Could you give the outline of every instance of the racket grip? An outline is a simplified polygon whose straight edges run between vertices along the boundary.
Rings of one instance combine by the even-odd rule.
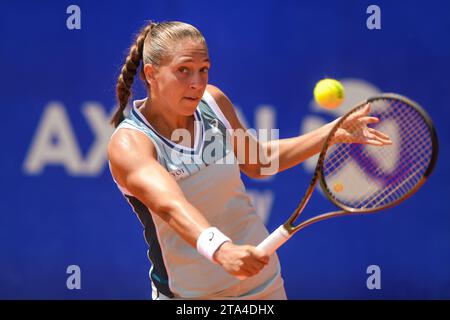
[[[282,224],[257,246],[257,250],[258,249],[262,250],[265,254],[271,255],[283,244],[288,240],[291,236]]]
[[[281,225],[259,244],[256,248],[260,250],[266,254],[271,255],[283,244],[288,240],[291,236],[288,232],[284,227],[285,226]],[[243,280],[247,279],[247,277],[245,276],[237,276],[238,279]]]

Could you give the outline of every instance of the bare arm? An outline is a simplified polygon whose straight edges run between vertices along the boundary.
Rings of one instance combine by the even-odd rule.
[[[271,141],[269,141],[263,144],[264,151],[272,157],[276,156],[276,152],[271,151],[278,148],[278,173],[292,167],[306,160],[312,156],[320,152],[325,141],[332,127],[332,123],[329,123],[313,131],[296,137]],[[276,161],[270,157],[268,161]]]
[[[121,129],[112,137],[108,147],[108,152],[112,174],[117,182],[127,189],[149,209],[160,217],[173,228],[175,232],[179,235],[193,247],[197,248],[197,240],[202,232],[211,226],[205,217],[193,206],[188,202],[179,186],[165,169],[158,163],[154,145],[143,133],[130,129]],[[226,271],[235,276],[251,276],[259,272],[268,262],[269,257],[258,251],[252,246],[239,246],[229,242],[224,242],[215,252],[213,257]]]
[[[259,141],[253,135],[247,134],[245,143],[243,143],[244,139],[239,139],[240,132],[248,132],[238,117],[231,102],[219,88],[209,85],[208,90],[214,98],[232,127],[234,131],[233,142],[234,151],[240,164],[240,169],[247,175],[253,178],[261,178],[265,176],[263,168],[269,169],[272,165],[273,170],[264,170],[273,174],[289,168],[307,159],[320,151],[323,144],[332,125],[328,124],[311,132],[304,135],[292,138],[269,141],[264,143]]]
[[[233,145],[236,156],[240,164],[240,169],[247,175],[253,178],[262,178],[268,175],[272,175],[292,167],[304,161],[314,155],[320,152],[330,131],[339,118],[315,130],[300,136],[290,138],[261,142],[251,135],[246,133],[246,140],[237,138],[242,134],[236,134],[236,132],[247,132],[247,130],[240,121],[231,102],[219,88],[208,84],[208,90],[214,98],[235,132],[233,136]],[[392,143],[388,136],[376,130],[367,127],[367,124],[378,122],[378,118],[369,117],[370,105],[351,117],[345,122],[358,122],[361,129],[361,135],[355,135],[345,130],[345,125],[340,129],[339,134],[340,139],[348,143],[363,143],[379,146]],[[357,139],[356,136],[363,137]]]
[[[108,152],[112,173],[117,182],[122,186],[126,188],[148,208],[160,217],[166,222],[185,240],[192,246],[196,248],[196,241],[202,231],[210,226],[208,222],[200,212],[187,201],[178,185],[164,168],[159,163],[156,159],[156,151],[154,146],[150,140],[142,133],[129,129],[121,129],[114,135],[109,144],[108,148]]]
[[[275,148],[279,148],[279,171],[285,170],[302,162],[312,156],[320,152],[331,130],[340,119],[339,118],[309,133],[293,138],[271,141],[264,144],[264,149],[272,155],[271,149]],[[388,136],[381,132],[367,126],[370,124],[377,123],[380,119],[370,116],[370,103],[365,106],[345,119],[333,137],[332,143],[352,143],[367,144],[375,146],[382,146],[392,144],[392,142]]]

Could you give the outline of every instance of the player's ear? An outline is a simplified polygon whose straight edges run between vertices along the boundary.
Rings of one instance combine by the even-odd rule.
[[[150,85],[152,80],[153,82],[155,79],[155,67],[151,64],[145,64],[144,67],[144,73],[146,82]]]

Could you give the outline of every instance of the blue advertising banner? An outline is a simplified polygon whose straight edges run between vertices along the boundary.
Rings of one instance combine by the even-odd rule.
[[[373,215],[349,217],[326,221],[303,230],[278,250],[288,299],[450,299],[450,221],[449,188],[450,130],[447,120],[450,97],[450,18],[450,3],[446,1],[273,1],[183,1],[74,1],[0,1],[1,110],[4,116],[0,127],[3,144],[0,160],[0,299],[150,299],[149,262],[141,225],[127,202],[115,185],[108,167],[106,148],[113,129],[108,122],[116,106],[115,91],[116,80],[135,35],[147,21],[183,21],[196,26],[206,38],[211,62],[209,82],[220,88],[234,104],[242,121],[250,128],[278,128],[280,139],[301,135],[333,120],[360,101],[381,92],[396,92],[419,102],[433,119],[440,143],[439,158],[434,172],[418,193],[397,207]],[[282,224],[297,206],[309,183],[316,161],[314,157],[293,168],[266,179],[257,180],[241,175],[254,204],[270,232]],[[344,85],[346,94],[342,107],[334,110],[320,109],[313,100],[314,85],[325,76],[337,79]],[[333,205],[317,190],[304,213],[308,216],[334,210]],[[140,80],[135,79],[133,99],[145,99],[146,92]]]

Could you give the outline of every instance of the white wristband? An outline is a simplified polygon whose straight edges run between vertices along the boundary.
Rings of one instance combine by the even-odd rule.
[[[213,256],[215,252],[224,242],[231,241],[231,239],[226,236],[218,229],[214,227],[209,227],[203,231],[200,235],[197,240],[197,251],[211,261],[215,263]]]

